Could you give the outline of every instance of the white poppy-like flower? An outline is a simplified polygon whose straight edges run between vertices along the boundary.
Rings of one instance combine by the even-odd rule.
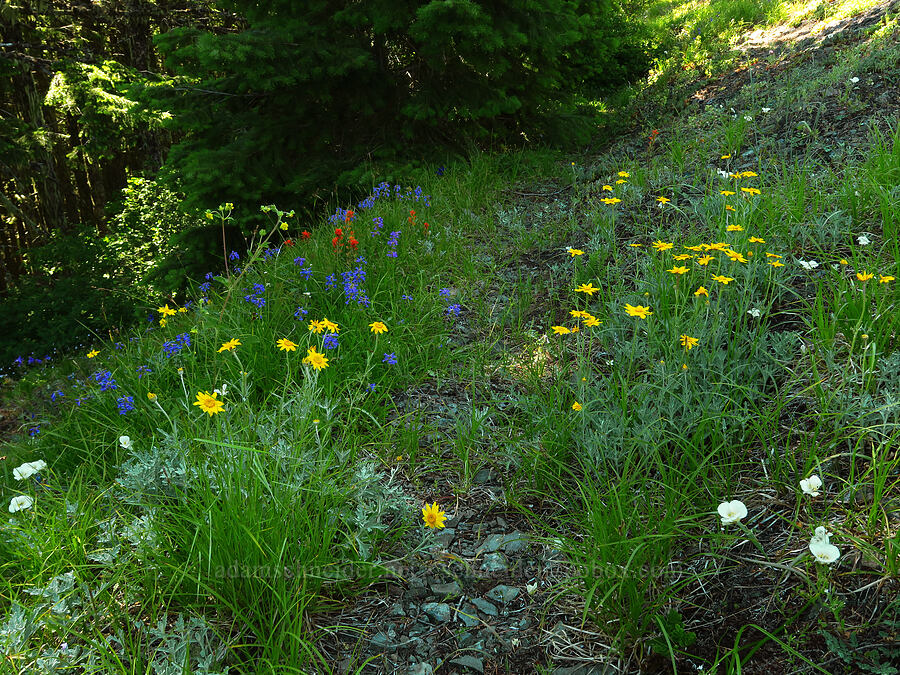
[[[860,78],[855,76],[851,78],[850,77],[850,82],[854,84],[858,83],[860,80]]]
[[[861,235],[857,237],[857,241],[859,245],[864,246],[868,245],[872,242],[871,241],[866,235]]]
[[[730,174],[726,171],[721,169],[716,169],[717,174],[722,177],[725,178],[729,178]]]
[[[133,446],[133,442],[128,435],[123,435],[119,437],[119,443],[122,448],[126,450],[130,450]]]
[[[808,478],[800,480],[800,489],[806,494],[812,497],[817,497],[820,493],[820,489],[823,485],[822,481],[818,475],[814,474]]]
[[[32,462],[24,463],[13,470],[13,473],[15,480],[20,481],[28,478],[46,468],[48,464],[43,460],[39,460]]]
[[[767,113],[771,111],[771,108],[765,107],[764,106],[761,110],[762,113]]]
[[[20,496],[13,497],[11,501],[8,509],[11,514],[31,507],[33,504],[33,499],[27,495],[18,495]]]
[[[745,115],[744,117],[745,121],[752,121],[753,117],[749,115]]]
[[[722,525],[727,525],[733,523],[738,522],[748,515],[747,507],[739,500],[725,501],[719,505],[717,510],[721,518]]]
[[[222,387],[220,388],[214,389],[214,393],[216,393],[223,397],[226,395],[228,386],[227,383],[223,383]]]
[[[759,318],[761,315],[761,310],[757,308],[753,308],[747,311],[747,312],[751,317],[755,318]]]
[[[809,545],[809,549],[816,561],[823,564],[829,564],[835,562],[840,556],[840,552],[838,548],[832,544],[826,539],[818,539],[814,536]]]
[[[797,260],[798,264],[805,270],[811,270],[817,268],[819,265],[818,261],[812,260],[807,261]]]
[[[815,531],[811,541],[818,541],[828,543],[830,543],[830,539],[831,533],[827,532],[826,528],[823,526],[818,526]]]
[[[526,591],[529,595],[533,595],[538,589],[538,585],[537,583],[531,584],[527,584],[526,582]]]

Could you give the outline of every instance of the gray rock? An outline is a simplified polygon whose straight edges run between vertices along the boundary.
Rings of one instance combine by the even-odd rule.
[[[459,585],[455,580],[448,583],[436,584],[431,584],[431,590],[433,594],[443,597],[450,597],[457,596],[461,593],[461,589]]]
[[[486,538],[484,542],[477,548],[477,553],[492,553],[498,551],[504,543],[505,536],[501,534],[492,534]]]
[[[413,637],[425,634],[432,630],[432,626],[429,624],[421,621],[417,621],[407,632],[410,637]]]
[[[433,675],[434,670],[432,665],[426,662],[417,662],[409,665],[407,673],[410,675]]]
[[[481,598],[472,598],[472,604],[480,611],[489,616],[498,616],[498,611],[495,605]]]
[[[485,467],[476,472],[473,478],[473,483],[479,485],[486,484],[495,480],[496,476],[491,467]]]
[[[501,546],[502,550],[508,553],[517,553],[527,546],[528,542],[525,535],[517,530],[504,537],[503,542]]]
[[[456,613],[458,619],[467,627],[472,627],[480,624],[481,623],[477,616],[477,609],[472,605],[468,604],[464,604]]]
[[[486,596],[495,601],[500,602],[505,604],[512,601],[521,593],[521,589],[504,585],[498,585],[486,593]]]
[[[393,604],[390,610],[390,616],[404,617],[407,615],[403,608],[402,604],[398,602]]]
[[[377,650],[383,650],[389,652],[396,650],[397,646],[391,638],[385,632],[378,632],[370,640],[371,645]]]
[[[436,621],[443,623],[449,621],[451,617],[451,611],[450,606],[446,603],[425,603],[420,607],[426,614]]]
[[[583,664],[575,666],[556,668],[551,672],[551,675],[611,675],[614,671],[610,668],[603,666],[587,665]]]
[[[464,655],[450,660],[450,663],[482,673],[484,672],[483,659],[469,655]]]
[[[488,553],[485,557],[481,565],[480,569],[484,571],[493,572],[506,571],[509,567],[502,553]]]
[[[452,528],[446,528],[439,531],[434,538],[437,543],[446,548],[454,541],[456,529]]]

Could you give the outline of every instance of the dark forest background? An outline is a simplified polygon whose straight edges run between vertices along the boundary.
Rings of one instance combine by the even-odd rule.
[[[235,205],[229,238],[236,249],[260,223],[263,203],[298,210],[298,229],[310,228],[310,215],[353,200],[379,181],[412,177],[429,167],[461,160],[474,150],[532,144],[570,146],[588,142],[598,126],[598,101],[646,72],[653,48],[637,19],[642,0],[277,0],[263,3],[246,0],[16,0],[0,4],[0,327],[0,364],[45,358],[98,332],[139,321],[151,302],[182,292],[189,280],[222,267],[221,227],[204,216],[226,201]]]

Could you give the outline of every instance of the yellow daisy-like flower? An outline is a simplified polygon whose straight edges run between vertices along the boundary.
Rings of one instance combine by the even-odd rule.
[[[694,296],[698,297],[702,295],[708,297],[709,297],[709,293],[707,289],[705,287],[701,286],[694,292]]]
[[[728,211],[734,211],[736,210],[735,207],[734,207],[730,205],[726,205],[725,208]]]
[[[849,263],[845,258],[844,260],[843,258],[839,260],[839,264],[843,266],[845,266],[849,264]]]
[[[723,251],[729,248],[727,242],[718,242],[708,245],[707,250]]]
[[[180,313],[187,313],[187,311],[188,311],[186,307],[182,307],[177,310],[179,314]]]
[[[895,280],[895,276],[885,275],[879,275],[879,283],[887,283]]]
[[[176,314],[176,310],[169,308],[168,303],[164,306],[158,308],[157,312],[165,317],[168,316],[173,316]]]
[[[166,326],[168,321],[167,318],[161,318],[159,321],[159,325],[162,327],[164,327]]]
[[[740,225],[735,224],[731,224],[726,227],[726,231],[733,232],[739,232],[743,231],[744,228]]]
[[[759,175],[752,171],[748,171],[741,172],[741,177],[756,177]]]
[[[725,251],[725,253],[729,259],[736,262],[745,263],[748,261],[743,255],[738,252],[729,249]]]
[[[622,200],[618,198],[613,197],[611,198],[601,198],[603,199],[599,200],[608,205],[614,205],[621,202]]]
[[[632,247],[641,247],[644,245],[640,243],[629,243],[629,246]]]
[[[224,402],[217,399],[218,394],[214,391],[212,395],[207,392],[198,392],[196,396],[197,400],[193,404],[211,416],[222,411],[224,407]]]
[[[224,351],[232,351],[238,346],[242,344],[238,339],[232,339],[222,344],[218,351],[220,353]]]
[[[95,349],[87,353],[87,358],[93,358],[97,356],[100,352],[98,352],[100,351]]]
[[[656,201],[662,204],[664,204],[670,202],[670,199],[663,196],[659,196]]]
[[[629,316],[637,317],[643,319],[652,314],[650,307],[638,305],[639,306],[633,306],[629,304],[625,304],[624,308],[626,312]]]
[[[602,188],[603,191],[613,191],[613,189],[611,185],[603,185]]]
[[[776,259],[775,261],[767,263],[768,264],[774,267],[782,267],[785,265]]]
[[[617,185],[626,183],[627,181],[623,179],[619,179],[614,182],[617,184]]]
[[[571,331],[571,333],[575,333],[580,332],[580,330],[579,326],[575,325],[570,329]]]
[[[279,349],[283,351],[296,351],[298,345],[290,340],[286,338],[280,338],[276,343]]]
[[[592,316],[583,321],[583,325],[587,327],[594,327],[600,325],[601,323],[596,317]]]
[[[563,335],[570,334],[571,330],[567,327],[559,325],[557,326],[553,326],[551,327],[555,334],[559,335]]]
[[[630,176],[629,172],[621,171],[616,174],[620,177],[625,178],[629,178]]]
[[[694,258],[692,254],[679,254],[677,255],[673,255],[673,259],[677,261],[682,261]]]
[[[760,190],[756,188],[750,187],[741,187],[740,189],[741,191],[751,195],[757,195],[761,194]]]
[[[674,245],[673,243],[664,242],[660,240],[655,241],[651,244],[657,251],[662,252],[672,249]]]
[[[728,190],[723,190],[719,193],[725,196],[732,196],[736,194],[736,192]]]
[[[680,342],[683,347],[688,351],[689,351],[700,342],[697,338],[682,334],[680,337]]]
[[[575,401],[571,406],[574,411],[580,411],[584,408],[583,407],[579,402]]]
[[[591,316],[588,312],[581,310],[570,310],[570,315],[576,318],[587,318]]]
[[[714,260],[714,256],[709,255],[705,255],[697,259],[697,264],[704,266],[708,265],[708,263]]]
[[[422,509],[423,520],[426,527],[437,529],[444,528],[445,526],[444,522],[446,518],[445,512],[441,510],[435,502],[429,506],[426,502]]]
[[[862,282],[866,282],[874,277],[873,273],[864,272],[856,274],[858,280]]]
[[[688,272],[689,268],[685,266],[676,266],[672,268],[665,271],[667,271],[673,274],[682,275]]]
[[[316,351],[315,345],[308,348],[307,356],[303,359],[303,363],[308,364],[318,371],[328,366],[328,359],[321,353]]]
[[[371,332],[377,335],[383,333],[388,332],[388,328],[382,321],[376,321],[369,324]]]
[[[729,285],[728,284],[736,279],[728,277],[721,275],[712,275],[712,279],[725,285]]]
[[[317,334],[322,333],[325,329],[325,324],[321,321],[315,320],[311,320],[308,326],[309,330]]]
[[[766,252],[765,254],[767,258],[774,258],[779,259],[783,257],[783,256],[769,252]]]
[[[765,243],[765,240],[761,238],[753,236],[752,236],[747,240],[751,243]]]
[[[573,258],[584,254],[584,251],[576,248],[568,247],[567,251]]]
[[[147,392],[147,397],[150,402],[155,402],[158,398],[156,393],[151,392]]]
[[[327,317],[322,319],[320,323],[328,330],[333,333],[339,332],[339,327],[337,323],[330,321]]]
[[[598,287],[594,287],[592,283],[588,283],[586,284],[582,284],[574,290],[577,292],[582,292],[587,294],[591,296],[600,289]]]
[[[725,159],[729,159],[731,158],[731,154],[721,155],[720,159],[725,160]]]

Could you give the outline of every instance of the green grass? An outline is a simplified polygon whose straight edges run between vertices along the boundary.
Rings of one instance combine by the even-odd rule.
[[[888,672],[898,620],[900,461],[898,280],[897,207],[900,196],[900,127],[885,125],[869,102],[870,125],[838,154],[827,154],[820,120],[805,113],[777,139],[766,129],[815,90],[798,86],[804,64],[734,93],[735,114],[723,107],[672,116],[657,93],[679,64],[702,63],[709,74],[733,61],[726,48],[745,28],[809,13],[783,2],[657,4],[655,29],[693,40],[628,100],[634,111],[654,110],[660,134],[649,143],[643,130],[595,158],[532,151],[478,156],[445,172],[415,177],[428,201],[405,187],[357,210],[351,223],[305,223],[271,208],[271,229],[244,260],[232,261],[166,318],[148,301],[154,323],[116,343],[101,337],[61,364],[16,372],[4,381],[4,399],[21,410],[19,433],[4,445],[0,493],[33,497],[32,507],[9,515],[0,535],[0,642],[8,672],[34,672],[40,663],[106,673],[183,672],[337,672],[322,644],[339,629],[328,618],[393,577],[396,561],[410,563],[435,542],[421,524],[420,505],[451,495],[461,503],[474,500],[477,472],[490,464],[503,475],[505,500],[530,520],[535,540],[564,555],[563,573],[545,595],[547,606],[570,605],[629,670],[734,673],[771,668]],[[835,86],[852,73],[892,76],[898,26],[891,20],[844,49],[841,63],[809,72],[806,81]],[[806,548],[817,525],[826,526],[842,555],[835,564],[816,563]],[[361,268],[368,305],[347,299],[342,273]],[[749,510],[742,523],[721,526],[716,506],[738,498]],[[194,405],[197,395],[227,386],[223,410],[210,416]],[[12,468],[43,458],[40,479],[13,480]],[[825,482],[820,496],[803,495],[798,482],[815,473]],[[849,86],[832,97],[850,109],[863,93]],[[329,359],[321,371],[302,361],[312,346]],[[309,323],[327,317],[339,330],[313,332]],[[96,372],[109,370],[118,388],[104,391]],[[352,668],[364,673],[367,655],[354,647]],[[119,415],[116,399],[133,396],[134,409]],[[650,308],[646,318],[627,314],[625,304]],[[296,352],[277,349],[282,337],[297,344]],[[369,330],[375,320],[388,326],[381,336]],[[226,205],[209,215],[228,222]],[[359,248],[347,250],[352,229]],[[385,224],[371,237],[376,216]]]

